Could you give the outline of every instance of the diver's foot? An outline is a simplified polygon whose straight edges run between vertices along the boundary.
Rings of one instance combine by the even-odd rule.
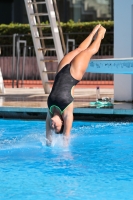
[[[98,31],[98,35],[102,36],[101,37],[101,39],[103,39],[105,35],[106,31],[106,29],[102,26],[101,26]]]
[[[95,38],[97,34],[99,29],[101,26],[101,24],[99,24],[95,26],[91,33],[92,33],[93,37]]]

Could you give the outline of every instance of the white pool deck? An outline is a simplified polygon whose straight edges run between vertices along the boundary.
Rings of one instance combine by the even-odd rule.
[[[0,117],[3,117],[8,115],[8,113],[10,117],[13,113],[20,113],[20,115],[23,113],[29,113],[34,115],[37,113],[44,114],[46,117],[47,109],[47,99],[48,95],[44,93],[43,89],[37,89],[39,88],[33,89],[17,88],[11,89],[13,88],[9,89],[5,89],[5,94],[0,94]],[[74,114],[79,115],[83,115],[83,116],[87,114],[92,115],[118,115],[133,116],[133,102],[114,102],[112,107],[102,108],[100,108],[90,107],[90,102],[94,102],[96,97],[96,90],[94,89],[79,89],[79,88],[75,90],[74,99]],[[100,93],[101,97],[108,97],[113,98],[114,93],[114,89],[100,89]]]

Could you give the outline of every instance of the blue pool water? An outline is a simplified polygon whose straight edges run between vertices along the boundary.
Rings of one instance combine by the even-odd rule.
[[[64,148],[62,145],[62,136],[57,136],[54,140],[53,147],[45,147],[45,122],[41,121],[2,120],[0,120],[0,200],[51,200],[132,200],[133,198],[133,123],[119,123],[97,122],[74,122],[73,125],[71,141],[68,148]]]

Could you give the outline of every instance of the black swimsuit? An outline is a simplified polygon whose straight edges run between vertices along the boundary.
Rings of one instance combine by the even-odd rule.
[[[59,71],[56,76],[55,79],[52,90],[48,98],[47,104],[48,102],[48,107],[51,113],[53,114],[52,111],[52,107],[56,107],[60,110],[61,114],[62,114],[69,104],[73,102],[73,98],[71,94],[72,87],[76,85],[76,84],[80,81],[73,78],[70,73],[70,64],[68,64]]]

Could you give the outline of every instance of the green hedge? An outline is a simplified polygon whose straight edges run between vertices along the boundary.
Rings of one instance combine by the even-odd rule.
[[[71,38],[76,40],[76,44],[80,44],[87,36],[92,30],[95,26],[96,25],[99,23],[104,26],[107,30],[107,33],[103,41],[102,42],[102,43],[107,44],[113,44],[113,31],[114,23],[111,21],[106,21],[104,22],[87,22],[77,23],[69,22],[65,24],[62,24],[62,28],[64,33],[76,33],[75,35],[71,35]],[[86,34],[86,35],[84,34],[85,32]]]
[[[74,39],[75,39],[76,43],[76,45],[79,45],[91,31],[95,25],[99,23],[104,26],[107,30],[107,33],[105,37],[102,42],[104,44],[113,44],[113,29],[114,25],[113,21],[92,22],[80,22],[74,23],[71,19],[69,22],[65,23],[61,23],[63,33],[68,33],[73,35],[69,35],[69,38]],[[26,39],[29,46],[33,46],[29,24],[14,24],[12,23],[8,25],[2,24],[0,26],[0,45],[12,45],[12,40],[13,42],[12,35],[16,33],[25,35],[23,39]],[[44,34],[46,34],[50,33],[50,28],[47,28],[43,29]],[[9,37],[2,37],[5,36],[11,36]],[[65,34],[64,35],[65,37]]]

